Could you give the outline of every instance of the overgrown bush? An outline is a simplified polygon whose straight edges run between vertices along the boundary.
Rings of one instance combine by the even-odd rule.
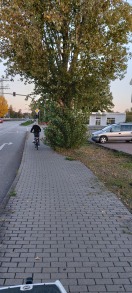
[[[81,146],[86,140],[86,132],[87,128],[85,123],[84,122],[84,115],[81,113],[76,113],[76,111],[67,108],[63,109],[61,108],[57,108],[55,112],[51,115],[51,119],[49,123],[47,128],[45,129],[45,133],[46,141],[49,145],[55,149],[56,147],[65,148],[76,148]]]
[[[132,111],[127,111],[126,114],[126,122],[132,122]]]

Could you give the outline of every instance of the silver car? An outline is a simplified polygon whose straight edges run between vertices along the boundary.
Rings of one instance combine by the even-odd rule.
[[[114,142],[115,141],[125,141],[127,142],[132,141],[132,122],[128,122],[130,123],[125,123],[113,124],[106,127],[101,130],[97,131],[92,133],[92,140],[96,142],[103,143],[109,142],[110,141]]]

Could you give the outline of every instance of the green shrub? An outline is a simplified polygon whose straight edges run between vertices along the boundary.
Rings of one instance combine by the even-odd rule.
[[[45,131],[46,141],[51,146],[54,148],[58,147],[65,148],[76,148],[81,146],[86,140],[86,132],[87,128],[85,124],[84,123],[84,118],[82,113],[77,113],[73,110],[66,108],[67,109],[57,108],[57,110],[51,118],[51,120],[48,126]]]

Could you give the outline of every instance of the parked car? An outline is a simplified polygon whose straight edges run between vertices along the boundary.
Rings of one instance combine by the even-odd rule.
[[[101,143],[105,143],[110,141],[114,142],[115,141],[125,141],[127,142],[132,141],[132,122],[130,122],[126,123],[112,124],[104,128],[103,129],[92,133],[92,137],[91,137],[93,141]]]
[[[3,123],[3,119],[1,117],[0,119],[0,123]]]

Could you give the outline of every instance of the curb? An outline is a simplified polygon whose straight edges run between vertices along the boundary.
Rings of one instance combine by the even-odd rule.
[[[4,198],[0,204],[0,212],[4,210],[8,201],[10,197],[11,192],[13,191],[19,179],[21,172],[20,173],[21,165],[22,161],[25,147],[29,134],[29,132],[26,132],[23,144],[23,149],[21,157],[20,163],[15,179],[14,178],[13,182],[10,187],[7,193]]]

